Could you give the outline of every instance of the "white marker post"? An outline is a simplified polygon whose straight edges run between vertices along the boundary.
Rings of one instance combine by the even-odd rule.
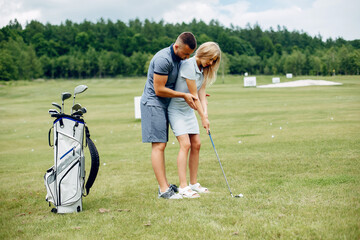
[[[280,78],[278,77],[274,77],[276,78],[272,78],[272,83],[276,84],[274,83],[280,83]]]
[[[135,119],[141,119],[141,115],[140,104],[141,96],[136,96],[135,98],[134,96],[134,100],[135,114]]]
[[[244,87],[256,87],[256,77],[244,77]]]

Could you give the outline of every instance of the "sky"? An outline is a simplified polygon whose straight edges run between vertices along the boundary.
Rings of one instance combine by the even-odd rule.
[[[296,30],[305,32],[314,37],[320,34],[324,40],[329,38],[336,39],[340,37],[349,40],[360,39],[360,0],[176,0],[58,0],[0,0],[0,28],[5,26],[12,20],[16,19],[25,27],[27,22],[34,20],[44,23],[59,24],[64,23],[67,19],[80,24],[85,20],[96,22],[101,18],[115,22],[120,20],[126,23],[130,20],[138,18],[142,21],[146,19],[157,22],[161,20],[167,23],[188,23],[194,19],[203,21],[207,23],[213,19],[218,20],[223,26],[228,27],[232,26],[244,28],[248,25],[253,26],[258,23],[263,30],[267,30],[271,27],[276,31],[278,26],[285,27],[290,31]]]

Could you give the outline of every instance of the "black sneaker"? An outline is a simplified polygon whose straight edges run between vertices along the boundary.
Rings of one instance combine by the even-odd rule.
[[[183,197],[179,194],[174,192],[174,190],[170,187],[168,188],[166,192],[162,193],[160,190],[160,186],[158,192],[158,198],[171,199],[182,199]]]
[[[170,188],[176,193],[178,193],[178,187],[174,184],[170,184],[169,188]]]

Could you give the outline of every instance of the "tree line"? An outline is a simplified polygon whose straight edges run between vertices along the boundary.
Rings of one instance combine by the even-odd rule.
[[[249,24],[244,28],[232,26],[226,28],[214,19],[208,24],[202,21],[193,20],[189,23],[168,24],[163,21],[156,22],[148,20],[140,21],[139,19],[131,20],[127,23],[101,19],[95,23],[85,20],[81,23],[75,23],[69,20],[59,25],[46,24],[33,20],[24,27],[15,19],[6,26],[0,29],[0,80],[10,80],[44,78],[79,78],[133,76],[145,76],[152,56],[159,50],[170,45],[182,31],[192,31],[197,39],[198,45],[207,41],[216,41],[223,51],[223,58],[222,65],[219,70],[221,74],[242,74],[246,72],[253,74],[279,74],[292,73],[296,75],[310,75],[359,74],[360,66],[360,40],[347,41],[342,38],[322,40],[321,35],[313,37],[302,31],[290,31],[285,27],[278,26],[276,30],[272,28],[264,30],[257,24],[253,26]]]

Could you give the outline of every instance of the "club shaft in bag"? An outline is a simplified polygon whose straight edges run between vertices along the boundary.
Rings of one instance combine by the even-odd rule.
[[[234,197],[232,193],[229,185],[224,171],[219,157],[216,149],[211,135],[210,130],[209,131],[209,136],[214,150],[218,160],[220,166],[226,182],[228,189],[232,197]]]

